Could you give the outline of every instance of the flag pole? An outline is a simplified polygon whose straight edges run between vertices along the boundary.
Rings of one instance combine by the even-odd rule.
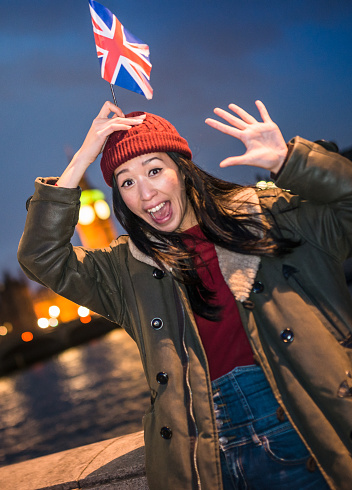
[[[114,91],[113,84],[110,83],[110,86],[113,99],[116,106],[118,107],[117,101],[115,95]]]

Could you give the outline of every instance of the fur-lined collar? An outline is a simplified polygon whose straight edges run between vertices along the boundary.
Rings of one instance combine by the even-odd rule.
[[[233,252],[216,245],[215,247],[219,262],[221,272],[227,284],[237,300],[243,302],[249,297],[260,263],[260,257],[252,255],[246,255]],[[258,214],[260,217],[261,210],[258,196],[254,189],[250,188],[246,188],[240,193],[236,197],[233,208],[234,213],[240,212]],[[154,267],[158,267],[154,260],[140,251],[133,242],[129,238],[128,243],[130,251],[133,257],[138,260]]]

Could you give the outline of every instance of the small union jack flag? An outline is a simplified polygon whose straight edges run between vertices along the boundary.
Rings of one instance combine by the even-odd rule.
[[[149,82],[151,69],[151,64],[149,58],[149,47],[130,33],[107,8],[95,1],[89,0],[90,10],[92,21],[97,53],[101,66],[101,77],[110,83],[144,95],[147,99],[151,99],[154,94]]]

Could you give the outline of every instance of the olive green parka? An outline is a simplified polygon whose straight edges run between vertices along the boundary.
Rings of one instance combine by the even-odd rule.
[[[276,183],[278,187],[249,192],[247,207],[257,210],[260,205],[264,212],[263,217],[271,215],[283,235],[300,243],[291,253],[279,258],[250,258],[216,247],[221,270],[227,283],[236,297],[243,324],[257,361],[263,369],[276,398],[314,458],[331,488],[339,490],[350,490],[352,486],[352,354],[351,344],[352,322],[352,306],[343,271],[343,261],[351,255],[352,233],[352,163],[338,154],[329,152],[320,146],[298,137],[292,141],[292,152]],[[29,203],[26,225],[18,251],[19,262],[29,277],[77,303],[82,304],[122,326],[137,343],[151,394],[151,405],[144,418],[147,477],[151,490],[218,490],[222,488],[219,448],[207,359],[198,333],[185,288],[174,280],[170,272],[159,270],[150,258],[142,254],[127,236],[120,237],[106,249],[94,250],[71,246],[70,241],[78,219],[80,190],[55,187],[40,178],[35,183],[35,192]]]

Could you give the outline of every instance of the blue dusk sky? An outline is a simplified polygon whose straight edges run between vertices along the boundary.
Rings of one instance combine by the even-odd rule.
[[[159,114],[170,120],[189,142],[196,162],[208,171],[241,184],[253,184],[263,172],[243,167],[220,169],[218,165],[223,158],[244,152],[241,143],[206,126],[204,120],[216,106],[225,108],[231,102],[235,102],[256,116],[255,100],[260,99],[265,103],[274,121],[279,125],[286,140],[298,134],[310,140],[323,139],[335,141],[342,150],[352,146],[352,1],[305,0],[264,2],[257,0],[102,0],[103,4],[112,11],[127,29],[150,46],[152,65],[151,82],[155,96],[148,102],[143,96],[115,87],[118,103],[125,112],[143,110]],[[67,163],[67,153],[74,152],[79,148],[91,123],[104,101],[111,98],[109,84],[101,79],[87,0],[0,0],[0,19],[1,191],[0,271],[18,272],[16,252],[26,217],[25,201],[33,192],[35,177],[61,174]],[[97,161],[88,171],[88,178],[94,186],[110,193],[105,185]]]

